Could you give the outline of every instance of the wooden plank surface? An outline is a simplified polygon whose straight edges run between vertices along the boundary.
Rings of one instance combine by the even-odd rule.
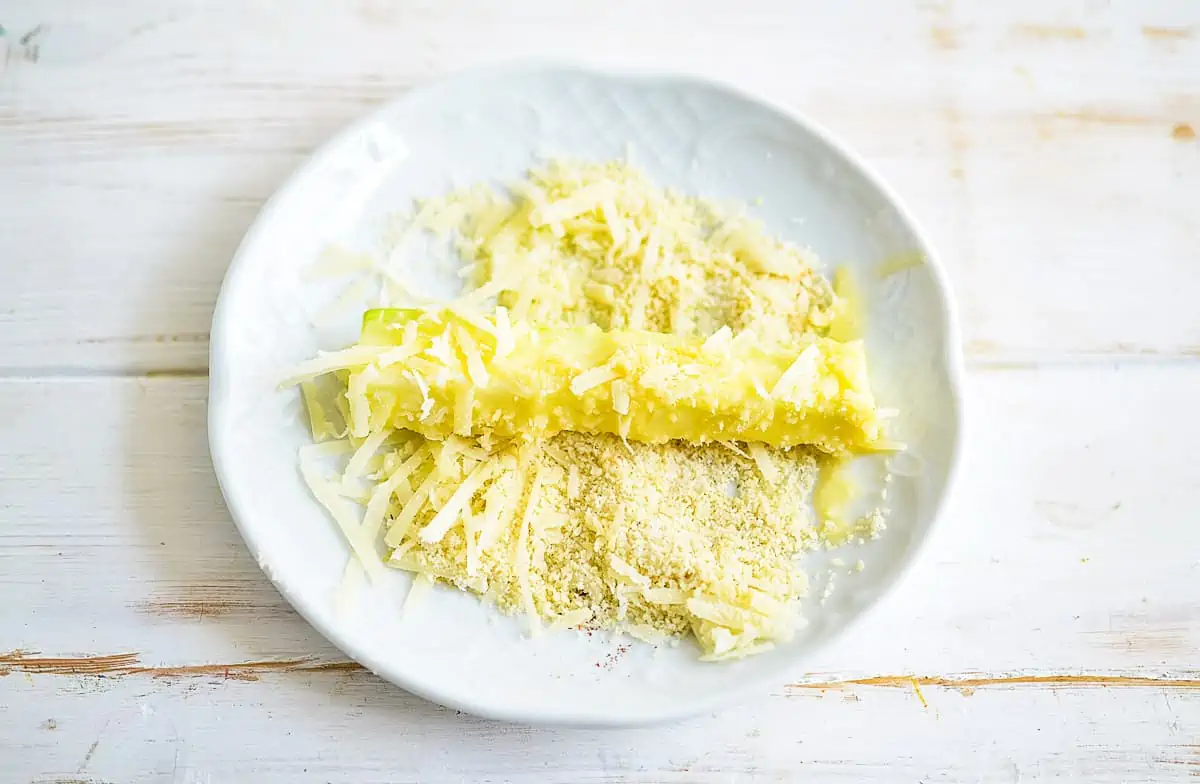
[[[851,677],[909,672],[931,675],[977,670],[1000,673],[1028,669],[1054,674],[1081,672],[1200,677],[1200,527],[1178,511],[1187,508],[1200,469],[1200,454],[1181,455],[1164,447],[1182,436],[1200,440],[1200,424],[1174,418],[1200,396],[1200,365],[978,371],[971,373],[967,399],[987,415],[974,423],[960,487],[928,557],[873,626],[884,645],[852,645],[811,662],[814,670]],[[8,420],[0,434],[0,493],[7,517],[0,542],[6,584],[18,587],[22,601],[0,607],[10,648],[41,651],[49,655],[135,653],[144,666],[173,666],[305,656],[318,637],[292,614],[250,558],[224,507],[210,466],[204,429],[206,386],[204,379],[0,381],[0,407]],[[235,647],[205,648],[217,626],[231,629]],[[329,646],[318,644],[322,661],[333,655]]]
[[[820,3],[763,2],[746,11],[728,3],[592,4],[569,11],[550,0],[506,4],[502,10],[447,3],[163,3],[140,1],[112,9],[71,2],[22,4],[3,19],[8,49],[0,85],[0,227],[15,274],[0,293],[0,362],[16,371],[85,368],[119,372],[203,369],[212,304],[229,259],[262,202],[303,157],[341,125],[434,75],[498,59],[583,56],[604,63],[713,73],[771,95],[838,131],[892,181],[932,230],[960,294],[970,354],[988,360],[1143,354],[1193,356],[1200,348],[1200,319],[1188,293],[1200,284],[1200,227],[1194,196],[1200,161],[1200,9],[1189,3],[1085,2],[949,3],[863,4],[861,14]],[[1130,296],[1134,278],[1146,282],[1145,296]]]
[[[1200,774],[1200,514],[1195,510],[1200,362],[1200,4],[1166,0],[848,3],[766,1],[568,4],[529,0],[500,5],[410,0],[90,3],[34,0],[0,8],[0,781],[47,783],[377,781],[1032,781],[1194,781]],[[462,717],[404,694],[351,664],[293,613],[250,559],[222,504],[208,458],[204,426],[208,327],[218,284],[241,236],[281,178],[338,127],[419,83],[451,70],[512,58],[552,57],[713,74],[776,97],[839,133],[900,190],[941,247],[961,305],[969,361],[970,444],[959,492],[921,565],[869,619],[786,684],[731,709],[672,727],[601,733],[510,726]]]
[[[224,509],[208,463],[203,432],[205,387],[203,379],[79,379],[0,382],[0,409],[12,414],[0,437],[0,492],[7,520],[0,542],[6,590],[19,599],[0,606],[7,653],[0,655],[0,702],[10,737],[30,754],[0,759],[5,779],[65,776],[94,740],[109,749],[87,764],[95,780],[119,781],[182,757],[185,771],[220,781],[247,769],[263,780],[292,780],[306,769],[330,780],[380,780],[442,775],[598,781],[719,779],[774,780],[787,771],[809,770],[847,779],[872,777],[1008,780],[1064,772],[1095,781],[1182,779],[1193,772],[1200,727],[1200,527],[1182,524],[1200,461],[1165,449],[1185,428],[1194,439],[1200,429],[1162,413],[1183,411],[1200,393],[1200,367],[1170,363],[1119,367],[979,370],[970,374],[968,397],[989,416],[977,418],[960,493],[921,567],[879,611],[789,683],[734,710],[665,731],[593,734],[513,727],[461,718],[408,697],[344,660],[285,605],[245,551]],[[88,449],[80,450],[76,435],[89,432]],[[233,737],[246,738],[249,748],[230,748]],[[447,743],[466,734],[452,757]]]

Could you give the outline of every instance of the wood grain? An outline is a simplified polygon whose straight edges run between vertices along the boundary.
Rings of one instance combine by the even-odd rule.
[[[78,0],[33,0],[0,6],[0,780],[68,784],[342,781],[686,782],[709,781],[1196,781],[1200,774],[1200,543],[1194,496],[1200,427],[1191,412],[1200,396],[1200,211],[1200,5],[1169,0],[1076,0],[720,3],[714,0],[577,4],[522,0],[501,5],[413,0],[83,3]],[[864,622],[771,693],[667,729],[592,732],[509,726],[457,715],[389,686],[336,651],[288,607],[247,553],[223,505],[208,458],[205,428],[207,336],[220,277],[262,203],[305,156],[338,128],[414,86],[451,71],[512,58],[554,58],[711,74],[769,94],[832,128],[890,180],[926,226],[944,255],[962,311],[968,359],[969,445],[959,492],[919,568]]]
[[[913,688],[870,687],[798,692],[786,690],[669,728],[597,732],[500,725],[437,708],[361,674],[314,673],[307,675],[266,674],[258,681],[214,679],[94,679],[71,685],[8,678],[0,681],[16,710],[9,710],[10,735],[29,755],[5,761],[5,773],[18,782],[79,778],[91,781],[272,781],[393,782],[397,781],[770,782],[803,779],[858,781],[1024,781],[1059,778],[1095,782],[1187,782],[1196,765],[1199,698],[1194,690],[1010,687],[979,690],[969,697],[958,690],[922,685],[924,707]]]
[[[127,653],[98,656],[76,657],[45,657],[18,650],[0,656],[0,677],[15,671],[26,673],[72,675],[102,675],[125,672],[137,662],[137,655]]]
[[[843,135],[898,187],[942,248],[962,305],[968,352],[980,362],[1151,355],[1191,358],[1200,344],[1200,322],[1188,293],[1200,286],[1200,230],[1189,183],[1200,177],[1200,150],[1186,129],[1200,127],[1200,11],[1189,5],[1116,3],[1102,9],[1069,2],[1010,2],[1000,14],[979,3],[913,3],[890,10],[885,22],[864,26],[817,3],[763,3],[750,12],[715,2],[638,5],[639,24],[630,26],[628,2],[563,11],[549,0],[531,0],[506,7],[505,13],[412,3],[306,4],[304,14],[227,0],[204,8],[141,2],[101,15],[81,3],[33,4],[1,22],[13,31],[0,89],[0,236],[6,237],[15,278],[0,293],[0,364],[7,373],[201,371],[206,366],[208,326],[220,278],[258,207],[307,153],[343,124],[434,75],[503,57],[575,56],[627,65],[699,71],[741,82],[799,108]],[[1134,268],[1138,279],[1153,282],[1154,296],[1129,296]],[[12,39],[36,28],[37,56]],[[778,67],[797,51],[805,56],[797,68]]]
[[[880,615],[878,636],[895,642],[885,650],[866,644],[813,663],[812,669],[851,677],[910,672],[929,675],[967,671],[1128,674],[1130,668],[1158,667],[1150,676],[1189,678],[1200,665],[1200,617],[1193,589],[1200,572],[1200,528],[1182,525],[1200,458],[1170,451],[1167,444],[1200,437],[1197,426],[1166,415],[1186,410],[1200,390],[1200,366],[1140,364],[1113,368],[1081,367],[977,370],[969,377],[968,398],[977,410],[990,412],[973,425],[960,491],[924,565]],[[7,506],[0,561],[14,565],[6,580],[38,614],[29,617],[12,607],[0,609],[1,629],[22,629],[20,636],[0,641],[0,650],[39,650],[45,655],[137,652],[145,666],[170,666],[272,659],[342,658],[291,612],[249,557],[222,504],[206,451],[204,379],[168,378],[141,380],[84,379],[0,382],[0,409],[10,414],[0,438],[0,496]],[[90,431],[88,451],[75,449],[72,433]],[[948,585],[969,586],[968,597],[943,592]],[[78,628],[78,614],[105,621]],[[56,411],[51,421],[36,417],[38,411]],[[47,574],[71,575],[70,580],[44,580]]]
[[[359,664],[349,661],[318,661],[310,659],[285,659],[238,662],[226,664],[205,664],[169,667],[152,667],[141,665],[139,654],[133,653],[70,657],[47,657],[19,650],[0,656],[0,677],[13,672],[75,676],[98,676],[106,678],[126,677],[231,679],[249,681],[258,680],[260,675],[272,673],[367,672]]]
[[[221,780],[245,762],[221,740],[233,732],[275,752],[254,762],[260,780],[292,780],[308,769],[329,780],[482,779],[490,769],[506,780],[678,781],[732,777],[766,781],[799,769],[830,777],[1015,779],[1063,774],[1092,781],[1163,780],[1187,776],[1193,753],[1184,747],[1200,730],[1200,613],[1197,609],[1200,528],[1177,525],[1200,462],[1165,445],[1200,435],[1192,423],[1175,418],[1200,392],[1200,367],[1175,363],[975,370],[969,377],[968,397],[986,416],[975,419],[963,487],[921,566],[859,629],[809,663],[810,673],[744,706],[673,729],[669,735],[509,729],[426,706],[348,662],[287,608],[244,550],[220,502],[203,438],[205,379],[169,377],[139,380],[92,378],[0,382],[0,409],[10,413],[0,434],[0,490],[9,520],[0,538],[6,585],[20,592],[22,603],[0,605],[0,649],[27,651],[5,656],[0,698],[37,766],[0,759],[0,778],[66,777],[94,739],[101,742],[88,768],[98,780],[126,780],[143,770],[124,756],[103,752],[114,741],[150,760],[162,747],[168,721],[182,727],[167,748],[180,749],[187,774]],[[431,750],[465,734],[484,744],[452,760],[401,750],[390,740],[399,727]],[[70,754],[40,726],[51,718],[80,746]],[[90,449],[80,453],[71,436],[87,428]],[[485,745],[507,761],[485,764]],[[887,738],[876,744],[851,743],[851,736]],[[321,738],[338,738],[338,752],[326,751]],[[180,604],[222,611],[175,611]],[[36,411],[57,411],[52,420],[37,420]],[[983,744],[994,756],[971,754]]]
[[[372,680],[376,677],[354,660],[320,661],[308,658],[236,662],[232,663],[150,667],[141,664],[139,654],[133,653],[70,657],[48,657],[25,651],[16,650],[0,656],[0,677],[16,672],[41,675],[98,676],[105,678],[139,677],[181,679],[187,678],[228,679],[255,681],[266,674],[360,673]],[[971,674],[948,676],[916,675],[886,675],[838,680],[820,680],[814,673],[805,680],[788,684],[785,688],[796,692],[846,690],[862,687],[911,689],[918,693],[922,686],[953,690],[969,696],[979,689],[1024,687],[1048,689],[1112,688],[1147,688],[1165,690],[1185,690],[1200,689],[1200,678],[1183,678],[1096,674],[1018,674],[998,676]]]
[[[1032,675],[987,676],[979,675],[944,676],[878,676],[827,682],[802,682],[788,685],[790,689],[811,690],[845,689],[854,687],[909,688],[917,690],[922,686],[956,690],[968,697],[980,688],[1004,688],[1025,687],[1055,689],[1070,688],[1124,688],[1137,687],[1187,690],[1200,688],[1200,678],[1159,678],[1140,676],[1085,674],[1038,674]]]

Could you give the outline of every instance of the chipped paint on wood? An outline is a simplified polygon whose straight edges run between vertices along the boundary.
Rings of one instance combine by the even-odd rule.
[[[956,50],[961,46],[957,29],[949,25],[943,24],[935,24],[930,27],[930,39],[934,48],[943,51],[951,51]]]
[[[1137,630],[1115,630],[1093,633],[1089,636],[1096,638],[1097,644],[1110,649],[1143,655],[1175,658],[1187,655],[1195,649],[1190,631],[1185,625],[1174,628],[1165,628]]]
[[[1143,36],[1149,40],[1159,42],[1176,42],[1190,39],[1193,35],[1193,27],[1174,27],[1143,25],[1141,29]]]
[[[305,658],[253,661],[222,664],[203,664],[153,667],[141,665],[138,653],[127,653],[73,658],[43,657],[21,650],[0,657],[0,666],[7,668],[2,672],[18,671],[33,674],[123,676],[142,676],[156,678],[213,677],[230,680],[256,680],[262,675],[276,673],[351,673],[368,672],[353,660],[323,661]],[[856,687],[902,688],[912,690],[925,701],[919,690],[922,686],[970,692],[983,688],[1123,688],[1200,689],[1200,672],[1193,678],[1177,678],[1083,673],[1079,674],[1033,674],[998,676],[974,675],[950,676],[885,675],[842,680],[797,682],[787,685],[789,689],[807,691],[841,690]]]
[[[1089,35],[1083,27],[1075,26],[1024,23],[1015,25],[1011,29],[1012,34],[1016,37],[1028,40],[1053,41],[1084,41]]]
[[[120,677],[129,676],[141,676],[155,678],[180,678],[211,677],[219,679],[253,681],[268,673],[343,673],[366,672],[360,664],[348,661],[322,661],[306,658],[241,662],[229,664],[206,664],[152,667],[141,665],[139,654],[133,653],[77,657],[43,657],[33,653],[18,650],[0,657],[0,676],[15,672],[31,674]]]
[[[343,674],[364,673],[368,671],[357,663],[349,661],[317,661],[310,659],[291,659],[287,660],[270,660],[229,664],[193,665],[174,667],[138,667],[119,674],[160,678],[190,678],[205,677],[226,680],[257,681],[263,675],[275,673],[296,673],[309,674],[328,673]]]
[[[919,681],[915,678],[909,678],[913,690],[923,708],[929,708],[928,704],[921,690]]]
[[[1052,114],[1051,119],[1079,124],[1124,127],[1136,127],[1159,126],[1164,124],[1163,120],[1143,114],[1116,110],[1088,109],[1081,109],[1074,111],[1062,111]]]
[[[802,682],[789,684],[788,688],[798,690],[837,690],[858,687],[897,688],[918,691],[923,686],[954,690],[969,694],[981,689],[1030,687],[1044,689],[1117,688],[1149,688],[1179,690],[1200,690],[1200,673],[1194,678],[1158,678],[1143,676],[1091,674],[1063,674],[992,676],[882,676],[822,682]]]
[[[1110,612],[1107,616],[1107,628],[1088,632],[1083,636],[1086,641],[1100,649],[1113,650],[1148,660],[1168,661],[1185,659],[1196,650],[1198,637],[1194,631],[1200,616],[1200,609],[1182,601],[1168,605],[1164,604],[1138,612]],[[1108,514],[1117,513],[1122,505],[1118,503],[1109,506]],[[1097,518],[1103,517],[1104,513],[1099,511]]]
[[[1176,756],[1168,757],[1160,757],[1156,761],[1163,764],[1186,768],[1190,777],[1200,778],[1200,744],[1183,744],[1181,745],[1173,745],[1164,750],[1173,751]]]
[[[258,580],[226,580],[203,583],[174,585],[161,589],[149,598],[133,605],[140,613],[161,618],[200,619],[238,615],[260,617],[270,614],[287,614],[291,612],[281,596]]]
[[[5,739],[17,752],[0,755],[0,780],[78,784],[142,780],[149,772],[196,784],[244,773],[271,784],[331,773],[355,781],[529,776],[529,759],[545,762],[540,778],[622,780],[842,778],[849,780],[1200,780],[1200,696],[1197,653],[1176,648],[1175,630],[1195,641],[1197,621],[1163,614],[1186,604],[1199,550],[1188,491],[1197,472],[1177,417],[1197,397],[1197,217],[1189,208],[1198,172],[1200,18],[1196,4],[992,3],[917,0],[854,18],[816,3],[776,3],[752,13],[718,2],[650,4],[636,27],[610,3],[574,8],[534,0],[516,16],[436,3],[313,4],[299,14],[231,0],[189,5],[167,26],[163,2],[131,0],[102,15],[80,0],[58,2],[36,65],[18,41],[42,19],[18,1],[4,11],[10,61],[0,75],[0,112],[10,111],[0,147],[3,237],[17,278],[0,288],[5,434],[0,452],[7,587],[17,591],[6,643],[51,652],[139,651],[119,667],[64,659],[0,664]],[[638,58],[638,66],[724,73],[823,119],[881,168],[930,229],[962,303],[964,335],[979,348],[968,383],[978,410],[958,514],[970,532],[921,568],[936,586],[973,583],[968,606],[937,589],[911,604],[913,623],[877,629],[889,645],[848,646],[813,666],[839,672],[816,677],[840,684],[823,703],[786,697],[821,692],[799,687],[655,734],[567,733],[460,718],[365,675],[287,610],[256,618],[275,598],[268,592],[163,590],[168,578],[210,586],[232,576],[261,578],[230,525],[203,448],[207,330],[220,277],[255,210],[309,150],[357,114],[431,76],[483,61],[586,49]],[[1080,526],[1054,539],[1038,539],[1034,500],[1087,506],[1098,487],[1123,503],[1120,525]],[[1102,633],[1119,612],[1144,620],[1127,640]],[[83,381],[23,380],[43,368],[96,373]],[[96,376],[150,369],[180,376],[149,383]],[[76,767],[108,718],[116,720],[83,775]],[[847,673],[927,673],[852,684]],[[1156,297],[1130,298],[1130,279],[1155,282]],[[91,54],[74,51],[66,31],[80,25]],[[945,106],[957,110],[961,141],[946,128]],[[1012,29],[1030,23],[1062,25],[1056,32]]]
[[[75,675],[98,675],[124,671],[138,663],[138,654],[128,653],[79,657],[41,657],[37,653],[15,650],[8,654],[0,655],[0,675],[6,675],[14,671],[36,674]]]
[[[211,618],[239,614],[250,614],[259,609],[251,602],[237,600],[205,599],[195,600],[150,600],[136,604],[137,609],[144,614],[168,618]]]

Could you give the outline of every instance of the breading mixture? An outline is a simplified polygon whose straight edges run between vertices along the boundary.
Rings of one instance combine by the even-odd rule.
[[[807,580],[795,563],[796,555],[823,542],[808,505],[821,455],[807,446],[778,451],[757,443],[627,443],[615,436],[566,432],[549,439],[495,443],[490,439],[452,437],[439,442],[381,426],[351,440],[355,454],[340,487],[354,487],[367,508],[363,524],[338,518],[359,553],[384,533],[387,562],[485,595],[507,612],[524,612],[553,626],[618,627],[652,641],[692,633],[709,659],[735,658],[760,651],[790,636],[798,620],[795,600],[806,592]],[[412,224],[450,238],[467,263],[468,292],[453,307],[472,313],[491,313],[495,301],[514,321],[539,325],[596,324],[606,329],[645,329],[704,338],[724,327],[774,345],[794,345],[813,336],[848,339],[850,311],[806,251],[772,238],[755,219],[658,187],[625,163],[558,162],[536,170],[505,194],[483,186],[421,204]],[[352,387],[337,403],[349,424],[357,395]],[[314,431],[329,429],[319,408]],[[371,423],[387,422],[367,410]]]

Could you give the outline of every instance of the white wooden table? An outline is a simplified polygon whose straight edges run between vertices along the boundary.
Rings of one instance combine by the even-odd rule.
[[[931,781],[1188,781],[1200,776],[1200,146],[1200,6],[1195,2],[1024,0],[1020,2],[600,2],[346,2],[28,0],[0,4],[0,546],[0,782],[776,781],[797,779]],[[576,57],[717,74],[780,98],[839,132],[897,186],[930,229],[948,264],[964,318],[971,428],[961,488],[921,566],[866,625],[809,663],[810,673],[726,711],[665,728],[607,732],[539,730],[472,719],[410,697],[349,663],[284,604],[247,554],[222,504],[208,459],[205,431],[207,336],[216,289],[241,235],[284,176],[333,130],[419,82],[451,70],[509,57]]]

